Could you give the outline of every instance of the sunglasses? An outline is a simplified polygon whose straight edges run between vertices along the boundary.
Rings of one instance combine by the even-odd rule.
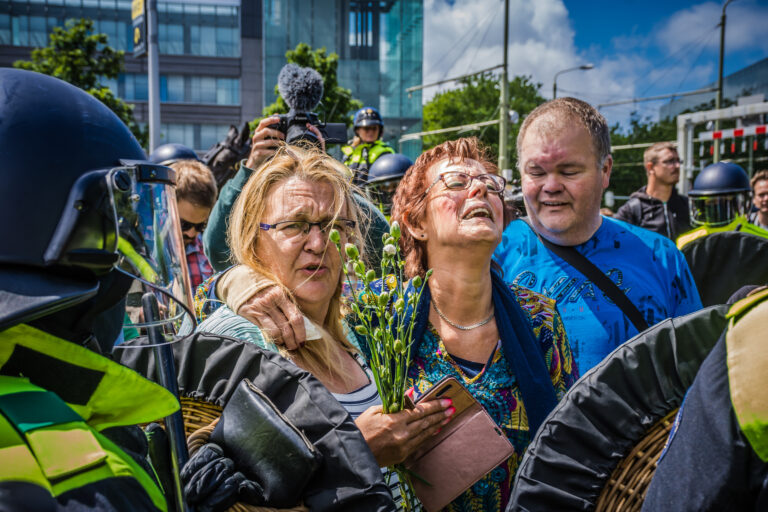
[[[199,223],[194,223],[181,219],[180,218],[181,229],[182,233],[188,231],[193,228],[200,233],[204,232],[207,225],[207,220]]]

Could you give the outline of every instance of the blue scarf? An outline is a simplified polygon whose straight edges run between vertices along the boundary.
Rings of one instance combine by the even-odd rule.
[[[514,293],[496,272],[492,270],[492,298],[496,323],[505,357],[513,369],[527,414],[530,432],[532,437],[558,401],[541,348],[533,332],[530,321],[518,303]],[[412,355],[417,353],[419,345],[424,338],[427,328],[431,298],[429,287],[427,286],[416,309],[416,318],[414,327]],[[412,293],[416,290],[409,288],[408,293]]]

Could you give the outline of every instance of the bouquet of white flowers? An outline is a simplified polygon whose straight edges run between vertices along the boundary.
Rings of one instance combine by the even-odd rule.
[[[346,244],[342,251],[340,234],[335,230],[331,231],[330,238],[340,253],[347,282],[351,290],[350,307],[354,313],[356,322],[355,331],[365,339],[370,358],[369,364],[381,399],[384,413],[394,413],[404,409],[408,365],[410,360],[415,314],[406,315],[407,310],[415,311],[432,270],[428,271],[424,279],[417,275],[408,283],[403,279],[404,262],[401,257],[398,242],[402,231],[397,222],[393,222],[388,234],[384,234],[380,278],[373,269],[367,269],[356,246],[350,243]],[[397,466],[392,469],[398,474],[405,510],[411,510],[414,505],[410,480],[411,474],[403,467]],[[352,275],[356,276],[357,286],[353,286]]]

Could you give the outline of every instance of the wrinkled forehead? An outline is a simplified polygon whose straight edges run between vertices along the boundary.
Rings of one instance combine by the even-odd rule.
[[[291,177],[272,185],[267,194],[267,200],[265,212],[265,217],[270,218],[275,216],[288,217],[299,219],[305,219],[315,218],[320,219],[331,218],[337,215],[345,215],[347,211],[347,206],[342,190],[337,190],[331,182],[323,180],[311,180],[298,177]]]
[[[430,180],[436,179],[438,175],[448,172],[463,172],[470,175],[478,175],[490,172],[482,163],[476,160],[467,158],[462,160],[458,157],[453,158],[445,158],[435,163],[430,167],[428,175]]]

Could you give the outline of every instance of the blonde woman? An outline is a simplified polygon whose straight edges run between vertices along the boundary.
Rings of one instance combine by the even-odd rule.
[[[454,411],[447,399],[425,403],[413,410],[384,415],[371,373],[344,323],[340,300],[342,277],[340,256],[328,238],[329,229],[336,228],[343,237],[342,243],[353,242],[362,250],[360,226],[362,219],[343,165],[324,153],[284,145],[252,175],[234,205],[228,231],[228,239],[234,261],[253,273],[267,277],[286,291],[305,318],[310,332],[305,343],[294,350],[289,350],[270,341],[258,327],[225,306],[221,307],[198,327],[198,331],[231,336],[255,343],[264,348],[278,352],[298,366],[310,372],[326,387],[354,418],[380,466],[388,466],[401,462],[424,440],[431,436],[449,420]]]

